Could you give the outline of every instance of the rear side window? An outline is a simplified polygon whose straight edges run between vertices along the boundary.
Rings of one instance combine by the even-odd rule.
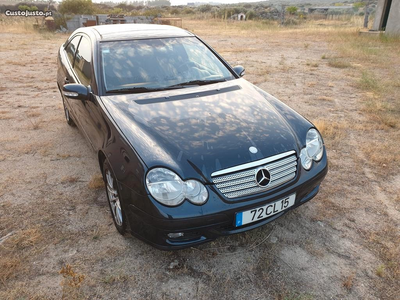
[[[72,66],[74,62],[74,60],[75,54],[78,47],[81,36],[75,36],[70,42],[66,48],[66,50],[67,56],[71,64]]]
[[[82,84],[86,86],[90,85],[91,81],[91,58],[92,56],[91,43],[89,39],[83,36],[76,53],[75,61],[74,65],[74,69],[81,83]]]

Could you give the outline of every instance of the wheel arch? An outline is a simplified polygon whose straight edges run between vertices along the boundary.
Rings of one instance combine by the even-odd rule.
[[[106,156],[102,150],[99,150],[98,153],[98,160],[101,172],[102,175],[103,173],[103,166],[105,159],[106,161]]]

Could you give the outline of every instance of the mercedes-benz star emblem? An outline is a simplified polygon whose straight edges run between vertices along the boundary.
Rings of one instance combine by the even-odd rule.
[[[261,187],[266,187],[269,185],[270,181],[270,173],[267,169],[263,168],[262,168],[258,170],[257,169],[255,176],[256,183]]]

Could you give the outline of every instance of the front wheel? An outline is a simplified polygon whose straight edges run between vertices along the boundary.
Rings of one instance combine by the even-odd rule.
[[[112,170],[108,162],[105,160],[103,167],[103,177],[105,184],[108,201],[114,223],[116,228],[121,235],[124,235],[126,232],[126,218],[121,203],[119,190],[118,185]]]

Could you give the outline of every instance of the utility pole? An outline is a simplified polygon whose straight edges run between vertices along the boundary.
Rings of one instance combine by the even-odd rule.
[[[49,0],[47,8],[47,11],[50,11],[50,7],[53,2],[53,0]]]
[[[369,7],[370,1],[366,1],[365,7],[364,22],[364,28],[368,28],[369,15],[370,11],[369,13]]]
[[[285,19],[285,5],[282,4],[281,17],[281,25],[284,25]]]

